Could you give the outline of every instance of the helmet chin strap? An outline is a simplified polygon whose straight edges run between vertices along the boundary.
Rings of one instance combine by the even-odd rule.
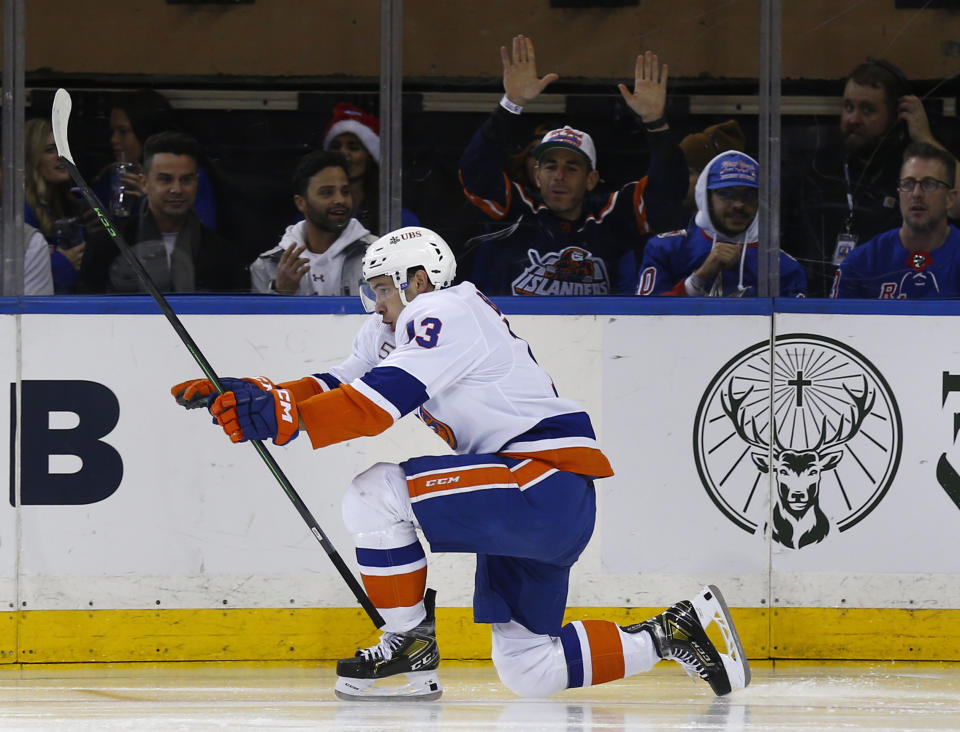
[[[403,305],[406,306],[410,304],[406,297],[406,291],[411,284],[413,284],[411,280],[400,284],[398,288],[400,299]]]

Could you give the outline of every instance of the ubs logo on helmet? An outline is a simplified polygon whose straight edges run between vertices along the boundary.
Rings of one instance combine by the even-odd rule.
[[[701,399],[694,426],[694,455],[701,482],[717,508],[733,523],[751,534],[769,528],[772,539],[783,546],[797,549],[826,540],[833,528],[845,532],[867,516],[883,499],[897,472],[902,449],[902,432],[899,408],[886,380],[862,354],[830,338],[807,334],[778,335],[772,363],[769,341],[757,343],[731,359],[714,377]]]
[[[422,232],[418,231],[407,231],[399,234],[391,236],[390,241],[391,244],[396,244],[403,240],[418,238],[422,236]]]

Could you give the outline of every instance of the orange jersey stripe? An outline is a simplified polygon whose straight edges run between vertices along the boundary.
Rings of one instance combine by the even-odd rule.
[[[613,622],[594,620],[583,620],[582,624],[586,632],[589,641],[592,667],[592,685],[600,684],[617,679],[623,678],[625,673],[623,650],[617,626]]]
[[[397,575],[382,576],[366,575],[361,574],[364,587],[373,605],[378,608],[385,609],[401,607],[410,607],[423,600],[426,584],[427,568],[424,567],[413,572]]]
[[[384,431],[394,423],[391,415],[349,385],[343,384],[339,388],[318,394],[297,405],[301,420],[315,449],[361,436],[371,436]]]
[[[583,447],[569,447],[526,453],[507,452],[502,454],[508,457],[520,459],[530,459],[543,462],[562,471],[574,473],[595,478],[611,477],[614,473],[607,458],[599,449]]]
[[[645,176],[636,183],[634,191],[633,200],[634,213],[637,225],[641,232],[648,232],[652,231],[648,223],[643,195],[647,186],[648,181],[648,177]]]
[[[306,377],[295,381],[287,382],[283,382],[277,385],[281,388],[287,389],[293,396],[294,401],[298,404],[317,394],[323,393],[323,390],[315,378]]]
[[[465,489],[491,485],[515,485],[515,478],[508,468],[502,465],[484,466],[471,468],[461,467],[453,468],[447,471],[439,471],[407,478],[408,491],[411,498],[415,498],[436,492],[460,489]]]
[[[486,215],[491,218],[497,220],[503,219],[506,216],[511,204],[512,194],[512,186],[509,179],[506,174],[503,173],[505,189],[505,202],[504,204],[486,199],[472,193],[464,186],[463,191],[469,201]],[[463,185],[462,173],[459,174],[461,185]]]

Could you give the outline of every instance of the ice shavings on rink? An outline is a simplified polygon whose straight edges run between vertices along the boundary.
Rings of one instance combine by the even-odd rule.
[[[334,664],[262,664],[258,665],[182,664],[28,666],[0,668],[0,715],[3,730],[198,730],[343,730],[349,732],[389,731],[552,732],[645,732],[649,730],[745,730],[838,732],[842,730],[920,731],[960,729],[960,664],[832,664],[755,662],[752,686],[717,699],[703,684],[695,684],[674,664],[661,664],[653,672],[614,683],[562,692],[546,700],[519,699],[503,688],[490,663],[443,663],[439,669],[446,691],[438,702],[341,702],[333,695]]]

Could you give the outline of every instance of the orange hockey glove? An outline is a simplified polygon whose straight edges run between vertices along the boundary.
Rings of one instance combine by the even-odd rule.
[[[209,411],[234,443],[252,439],[263,440],[270,437],[277,446],[287,444],[299,434],[299,416],[297,408],[289,391],[285,389],[273,389],[268,391],[248,390],[241,392],[227,392],[214,398]]]
[[[212,397],[218,393],[209,379],[196,379],[183,382],[171,388],[171,392],[178,404],[188,409],[203,407],[209,407]],[[241,392],[249,390],[268,390],[274,388],[274,383],[265,377],[245,378],[240,379],[227,377],[222,377],[220,381],[226,391]]]

